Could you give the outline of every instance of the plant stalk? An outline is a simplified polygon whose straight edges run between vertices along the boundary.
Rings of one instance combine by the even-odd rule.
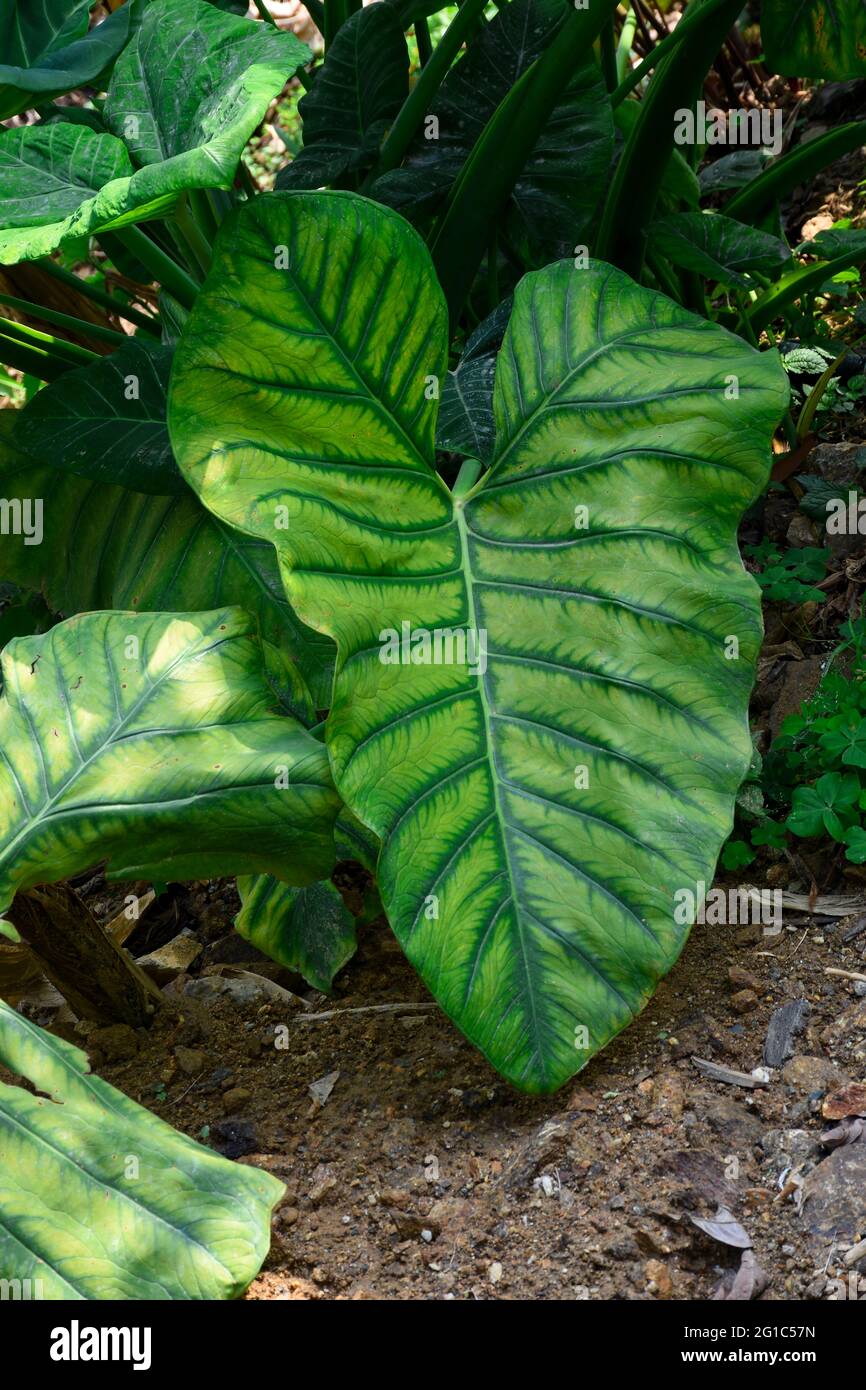
[[[127,335],[107,327],[80,319],[56,310],[52,310],[38,304],[12,296],[0,294],[0,304],[18,310],[55,326],[103,340],[118,346],[128,341]]]
[[[376,177],[397,167],[430,110],[433,97],[447,74],[460,48],[479,23],[487,0],[464,0],[464,1],[402,105],[382,145],[377,165],[361,187],[363,192]]]
[[[430,250],[447,300],[452,323],[456,321],[488,244],[491,233],[523,169],[577,65],[590,53],[592,45],[616,6],[617,0],[589,0],[589,9],[571,12],[546,50],[521,77],[487,123],[466,162],[431,237]]]
[[[156,337],[160,336],[159,322],[157,318],[125,304],[98,287],[91,285],[89,281],[66,270],[49,260],[41,260],[36,263],[45,273],[70,287],[78,290],[83,296]]]
[[[190,275],[185,271],[136,225],[130,225],[120,229],[115,233],[130,253],[136,257],[152,275],[154,280],[164,286],[183,307],[189,309],[193,307],[199,288]]]

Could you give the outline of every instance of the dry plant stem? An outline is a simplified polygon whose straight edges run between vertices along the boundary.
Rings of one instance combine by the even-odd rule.
[[[134,1027],[149,1026],[161,1002],[161,995],[154,984],[125,952],[104,931],[89,909],[71,888],[65,885],[35,887],[16,896],[9,918],[37,957],[47,977],[63,995],[77,1016],[105,1024],[124,1023]]]

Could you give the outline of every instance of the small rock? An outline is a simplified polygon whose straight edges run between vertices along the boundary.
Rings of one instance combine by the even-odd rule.
[[[234,1118],[216,1122],[211,1127],[209,1136],[215,1148],[227,1158],[234,1159],[259,1151],[259,1142],[253,1126],[247,1121]]]
[[[707,1096],[703,1106],[703,1118],[709,1126],[726,1144],[746,1148],[758,1141],[763,1129],[760,1119],[746,1108],[740,1099],[735,1099],[733,1095]]]
[[[728,982],[733,990],[750,990],[757,994],[761,992],[762,986],[756,975],[740,966],[734,965],[728,969]]]
[[[441,1198],[434,1202],[430,1208],[425,1219],[425,1225],[433,1229],[441,1229],[451,1226],[456,1226],[460,1220],[466,1215],[468,1204],[465,1199],[454,1197]]]
[[[782,1066],[792,1055],[794,1051],[793,1039],[801,1033],[805,1027],[810,1013],[810,1005],[806,999],[796,999],[788,1002],[774,1011],[769,1024],[763,1052],[763,1060],[767,1066],[776,1069]]]
[[[225,980],[215,976],[204,976],[197,979],[189,980],[184,987],[184,994],[202,1003],[209,1004],[227,993],[227,985]]]
[[[816,530],[812,522],[802,512],[796,512],[793,517],[787,531],[786,540],[788,545],[795,548],[813,547],[818,544]]]
[[[308,1198],[312,1206],[318,1206],[330,1199],[330,1195],[337,1189],[338,1184],[332,1168],[324,1164],[318,1164],[312,1175],[312,1183],[308,1193]]]
[[[139,1049],[138,1039],[133,1029],[128,1024],[116,1024],[96,1029],[90,1033],[88,1044],[96,1048],[107,1061],[129,1060],[136,1055]]]
[[[764,928],[758,923],[752,923],[738,928],[734,936],[734,943],[736,947],[743,948],[755,945],[762,941]]]
[[[201,1051],[181,1046],[177,1046],[174,1054],[181,1071],[189,1075],[194,1075],[203,1071],[207,1064],[207,1056]]]
[[[866,1228],[866,1144],[858,1142],[837,1149],[807,1175],[803,1187],[802,1215],[810,1232],[823,1238],[834,1239],[838,1236],[858,1237]]]
[[[737,1014],[743,1015],[752,1011],[758,1006],[758,998],[753,989],[743,989],[733,995],[730,1002],[733,1009]]]
[[[813,451],[810,461],[816,465],[822,477],[829,483],[846,486],[857,482],[859,472],[866,466],[866,447],[857,444],[835,443],[826,443],[819,446]]]
[[[821,1150],[817,1135],[804,1129],[773,1129],[766,1132],[759,1142],[768,1162],[778,1175],[785,1170],[813,1163],[820,1154]]]
[[[138,959],[136,963],[160,986],[167,984],[177,976],[185,972],[201,952],[202,947],[192,932],[186,930],[158,949]]]
[[[252,1099],[252,1093],[249,1089],[242,1087],[232,1087],[223,1094],[223,1105],[226,1114],[234,1114],[242,1110]]]
[[[866,1084],[858,1083],[852,1083],[847,1086],[827,1096],[824,1101],[822,1108],[822,1114],[825,1119],[838,1121],[852,1116],[866,1116]]]
[[[286,1228],[294,1226],[299,1219],[300,1213],[296,1207],[290,1206],[281,1209],[278,1214],[278,1220],[280,1225]]]
[[[841,1013],[820,1035],[821,1042],[826,1046],[831,1047],[849,1038],[850,1034],[866,1031],[866,1001],[851,1005]]]
[[[644,1267],[648,1285],[648,1291],[656,1294],[663,1299],[669,1298],[673,1291],[673,1283],[668,1266],[657,1259],[649,1259]]]
[[[840,1088],[845,1085],[847,1079],[832,1062],[823,1057],[807,1055],[797,1055],[786,1062],[782,1070],[782,1078],[789,1088],[803,1096]]]
[[[488,1276],[491,1283],[495,1285],[501,1281],[503,1273],[503,1265],[498,1261],[493,1261],[489,1267]]]

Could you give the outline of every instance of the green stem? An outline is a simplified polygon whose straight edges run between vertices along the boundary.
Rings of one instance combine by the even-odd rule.
[[[194,280],[149,237],[134,224],[120,229],[115,233],[130,253],[136,257],[152,275],[154,280],[164,286],[183,307],[192,309],[199,289]]]
[[[206,276],[210,267],[212,256],[211,247],[192,211],[189,199],[186,194],[178,203],[175,214],[175,221],[183,241],[188,248],[193,262],[193,268],[198,268],[202,276]]]
[[[618,0],[589,0],[589,9],[571,12],[545,51],[518,80],[487,123],[465,163],[431,237],[430,250],[447,300],[453,324],[460,312],[486,248],[490,234],[540,136],[578,64],[585,61],[606,19],[610,16]]]
[[[689,9],[671,34],[658,43],[650,54],[623,79],[610,99],[614,108],[620,105],[640,83],[689,33],[689,15],[693,23],[698,11]],[[701,11],[705,15],[724,7],[726,0],[708,0]]]
[[[441,39],[428,62],[422,70],[415,85],[404,101],[381,148],[378,164],[362,185],[362,192],[378,176],[395,168],[400,164],[409,146],[430,110],[432,99],[448,72],[458,52],[467,37],[476,27],[482,15],[487,0],[465,0]]]
[[[0,304],[23,312],[42,321],[70,331],[88,335],[111,343],[117,346],[128,341],[127,335],[107,327],[85,321],[58,311],[49,309],[38,304],[11,296],[0,294]]]
[[[723,207],[724,215],[751,224],[755,223],[767,209],[780,201],[799,185],[808,183],[821,171],[837,160],[866,144],[866,119],[847,124],[801,146],[776,161],[731,198]]]
[[[280,29],[275,19],[271,13],[265,0],[254,0],[255,7],[263,21],[276,29]]]
[[[616,53],[616,74],[618,83],[622,83],[628,70],[630,55],[637,27],[637,15],[631,4],[627,2],[628,12],[624,20]]]
[[[639,114],[620,157],[606,202],[596,244],[596,255],[639,278],[645,252],[645,239],[674,144],[675,118],[678,109],[693,108],[703,88],[704,79],[742,8],[742,0],[725,0],[725,4],[709,1],[686,13],[694,14],[677,50],[663,60],[640,106]]]
[[[452,489],[452,495],[455,499],[465,497],[474,485],[482,469],[482,462],[476,459],[467,458],[462,463]]]
[[[19,342],[26,346],[40,349],[49,353],[55,357],[66,359],[71,365],[84,365],[99,360],[99,355],[87,349],[68,341],[12,321],[0,316],[0,329],[4,336]]]
[[[190,210],[197,226],[210,251],[219,226],[209,194],[209,190],[199,189],[194,189],[189,192]],[[214,190],[218,192],[223,190]]]
[[[600,49],[601,67],[608,92],[612,93],[617,88],[617,58],[616,39],[614,15],[612,14],[605,22],[600,34]]]
[[[419,64],[422,69],[429,61],[433,48],[426,16],[421,16],[415,21],[414,29],[419,58]]]
[[[789,407],[783,418],[782,425],[789,448],[793,451],[798,445],[799,441],[796,423]],[[755,348],[759,350],[759,342],[748,319],[742,302],[738,299],[741,315],[742,335],[747,338]],[[765,327],[763,331],[771,349],[778,351],[775,335],[769,327]]]
[[[755,333],[759,333],[792,303],[810,291],[816,290],[838,273],[866,260],[866,256],[861,252],[855,256],[849,252],[828,261],[800,268],[777,282],[772,288],[757,298],[745,312]]]
[[[55,357],[41,349],[24,345],[17,340],[9,339],[0,330],[0,362],[44,381],[53,381],[66,372],[70,370],[73,364]]]
[[[86,279],[66,270],[49,260],[37,261],[37,266],[52,278],[74,289],[88,299],[156,337],[160,337],[160,328],[158,319],[127,305],[98,287],[93,285]]]
[[[326,52],[333,42],[339,30],[358,6],[351,0],[325,0],[324,9],[324,39]]]
[[[646,259],[647,265],[663,290],[674,302],[683,305],[685,297],[683,287],[678,281],[676,272],[660,257],[649,249]]]
[[[252,198],[258,195],[260,191],[245,161],[241,158],[238,164],[238,172],[243,190],[248,198]]]
[[[802,442],[809,433],[817,410],[833,378],[849,352],[847,344],[832,363],[828,366],[810,393],[803,406],[799,419],[796,432],[798,441]]]
[[[321,34],[324,34],[325,20],[325,7],[321,0],[308,0],[305,5],[317,28]]]

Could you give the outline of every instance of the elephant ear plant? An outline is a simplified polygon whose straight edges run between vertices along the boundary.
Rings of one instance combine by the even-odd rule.
[[[389,919],[408,956],[449,1015],[505,1076],[526,1090],[549,1091],[561,1085],[635,1016],[681,951],[687,931],[673,919],[674,892],[711,877],[750,755],[747,707],[761,631],[757,586],[744,572],[735,543],[738,520],[766,482],[770,439],[788,396],[779,362],[601,264],[557,263],[522,280],[495,368],[495,450],[489,470],[468,459],[450,490],[435,469],[436,390],[447,369],[447,310],[424,243],[397,215],[351,194],[287,193],[260,198],[227,219],[174,363],[169,410],[172,444],[184,475],[208,507],[234,527],[275,542],[288,598],[303,621],[337,641],[334,693],[326,733],[337,788],[347,805],[383,841],[377,879]]]
[[[97,22],[80,0],[36,5],[0,0],[0,380],[24,407],[0,416],[0,933],[77,957],[108,939],[66,881],[101,865],[110,879],[155,882],[237,875],[240,934],[324,992],[355,949],[355,923],[330,877],[338,858],[364,865],[403,949],[449,1017],[513,1085],[532,1093],[559,1088],[638,1014],[685,944],[681,894],[711,880],[751,752],[747,708],[761,632],[759,591],[738,557],[737,524],[766,485],[778,422],[794,444],[786,376],[772,345],[834,280],[866,262],[863,234],[843,226],[799,246],[784,237],[781,210],[791,191],[866,142],[866,121],[852,121],[788,148],[739,150],[702,168],[704,135],[675,136],[729,81],[706,83],[710,68],[745,74],[742,0],[686,0],[675,27],[655,44],[617,0],[511,0],[489,15],[482,0],[465,0],[431,42],[426,5],[308,0],[326,45],[321,62],[259,4],[256,22],[222,0],[128,0]],[[0,1065],[32,1089],[0,1082],[0,1276],[42,1281],[46,1298],[233,1297],[259,1268],[279,1183],[193,1144],[87,1072],[84,1055],[0,1005]],[[778,73],[841,80],[866,72],[862,0],[762,0],[761,48]],[[302,133],[268,193],[249,178],[249,142],[297,74]],[[118,949],[112,957],[146,1023],[160,998]]]

